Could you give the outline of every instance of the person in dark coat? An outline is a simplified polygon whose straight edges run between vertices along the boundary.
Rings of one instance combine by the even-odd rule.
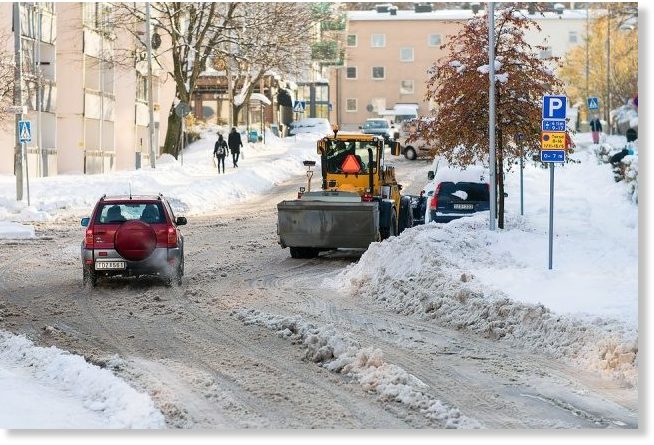
[[[243,146],[240,134],[235,130],[237,129],[233,127],[228,137],[228,143],[229,149],[232,153],[234,167],[238,167],[238,161],[240,153],[240,148]]]
[[[592,134],[593,143],[595,144],[599,144],[600,136],[601,131],[602,133],[602,126],[600,121],[596,115],[590,122],[590,126]]]
[[[218,173],[220,173],[221,163],[222,167],[223,173],[225,173],[225,158],[229,151],[228,146],[222,135],[219,132],[217,141],[215,144],[213,154],[217,159]]]

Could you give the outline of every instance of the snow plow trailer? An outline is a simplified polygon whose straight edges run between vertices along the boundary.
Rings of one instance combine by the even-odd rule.
[[[396,181],[394,167],[384,164],[384,139],[373,135],[355,134],[336,134],[332,137],[326,137],[318,141],[317,150],[321,157],[322,186],[320,191],[311,191],[312,168],[316,162],[306,161],[308,182],[307,187],[301,187],[296,200],[286,200],[278,203],[278,227],[279,243],[283,248],[289,247],[292,258],[313,258],[322,251],[340,248],[365,249],[372,243],[398,234],[404,229],[412,226],[411,198],[400,195],[401,186]],[[394,156],[399,155],[400,145],[392,142],[391,151]]]

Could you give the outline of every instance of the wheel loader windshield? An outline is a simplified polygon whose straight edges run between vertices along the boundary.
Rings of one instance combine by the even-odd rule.
[[[326,145],[325,157],[327,173],[336,174],[368,174],[370,164],[372,167],[372,172],[375,173],[377,169],[377,148],[376,143],[359,141],[329,141]]]

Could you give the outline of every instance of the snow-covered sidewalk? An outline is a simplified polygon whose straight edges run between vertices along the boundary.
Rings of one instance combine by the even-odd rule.
[[[226,157],[226,174],[218,174],[212,158],[213,147],[217,138],[216,131],[206,131],[200,140],[192,144],[184,151],[183,163],[166,154],[157,160],[156,169],[146,167],[136,171],[122,171],[97,175],[65,174],[44,178],[30,178],[31,207],[26,205],[26,201],[15,202],[15,180],[13,176],[0,175],[0,222],[23,222],[46,221],[64,217],[88,215],[101,195],[129,194],[130,190],[135,195],[163,193],[179,213],[194,215],[213,212],[264,193],[274,186],[305,172],[302,160],[318,160],[315,147],[316,135],[308,134],[282,140],[267,132],[266,143],[244,143],[238,168],[232,167],[231,156]],[[8,232],[15,235],[17,231]]]

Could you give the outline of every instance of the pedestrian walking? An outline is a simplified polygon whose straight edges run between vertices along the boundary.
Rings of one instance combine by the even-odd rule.
[[[215,144],[213,154],[217,159],[218,174],[220,174],[221,163],[223,172],[225,174],[225,158],[229,151],[228,146],[221,133],[218,134],[218,139]]]
[[[589,122],[592,134],[593,143],[595,144],[599,144],[600,138],[600,134],[602,131],[602,126],[600,121],[598,117],[596,116]]]
[[[238,161],[240,153],[240,148],[243,146],[240,134],[237,132],[235,127],[233,127],[228,137],[228,142],[229,150],[231,151],[233,160],[233,167],[238,167]]]

